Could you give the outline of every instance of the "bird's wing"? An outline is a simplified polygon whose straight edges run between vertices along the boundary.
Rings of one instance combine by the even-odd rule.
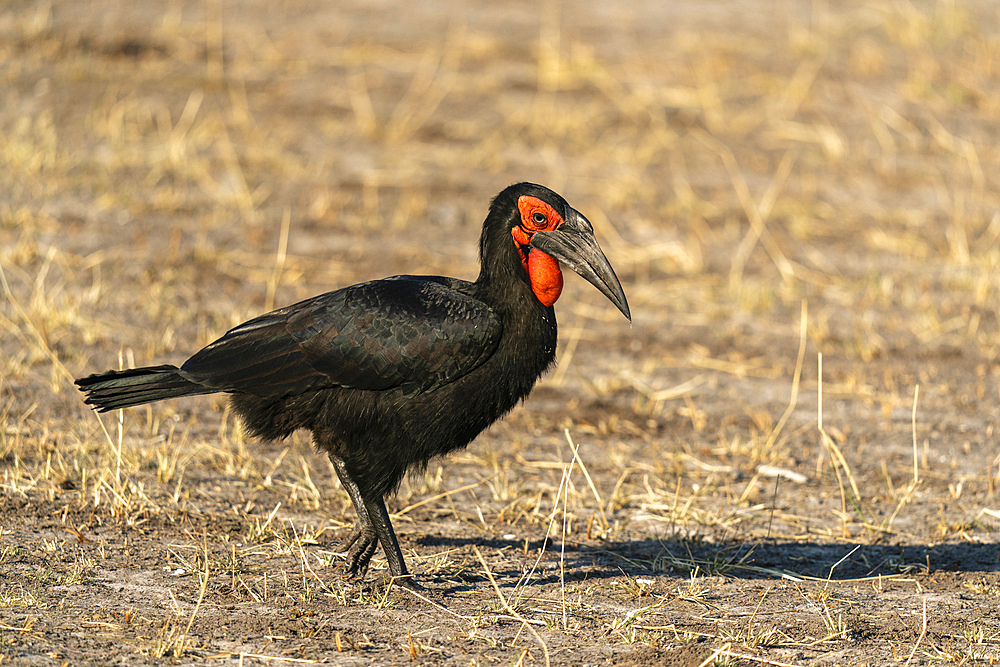
[[[497,349],[502,325],[489,306],[453,288],[458,281],[427,277],[401,276],[393,278],[363,283],[325,294],[263,315],[235,328],[190,358],[181,368],[181,374],[197,383],[224,391],[239,391],[262,396],[284,396],[322,387],[336,386],[379,391],[400,386],[408,396],[447,384],[477,367]]]

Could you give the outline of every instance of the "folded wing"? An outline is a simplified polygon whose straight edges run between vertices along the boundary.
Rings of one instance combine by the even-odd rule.
[[[393,278],[363,283],[309,299],[253,319],[233,329],[189,359],[180,369],[180,374],[191,381],[221,391],[238,391],[260,396],[283,396],[330,386],[382,391],[398,387],[409,396],[447,384],[477,367],[497,349],[502,327],[491,308],[457,289],[461,281],[434,277],[398,276]]]

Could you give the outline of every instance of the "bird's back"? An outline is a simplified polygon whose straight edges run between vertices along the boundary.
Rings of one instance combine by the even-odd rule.
[[[381,391],[399,388],[410,396],[449,382],[480,364],[495,348],[501,332],[495,315],[489,307],[467,294],[464,281],[434,277],[398,276],[362,283],[314,297],[258,317],[235,328],[193,356],[180,367],[185,378],[220,391],[243,393],[261,397],[281,398],[318,389],[343,388]]]

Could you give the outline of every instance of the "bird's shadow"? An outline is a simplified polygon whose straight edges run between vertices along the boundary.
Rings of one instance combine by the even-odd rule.
[[[767,540],[752,543],[735,541],[710,543],[699,540],[646,538],[638,540],[577,543],[548,542],[531,581],[539,584],[619,578],[648,578],[659,577],[686,579],[692,576],[720,575],[741,579],[767,579],[844,581],[871,578],[925,575],[943,572],[968,573],[1000,573],[1000,545],[973,543],[884,545]],[[540,540],[526,542],[508,539],[425,536],[416,540],[424,554],[435,548],[466,549],[476,545],[490,564],[492,575],[498,580],[520,580],[526,567],[535,563],[542,545]],[[479,562],[450,579],[458,586],[477,584],[487,579]],[[504,558],[491,558],[490,550],[504,552]]]

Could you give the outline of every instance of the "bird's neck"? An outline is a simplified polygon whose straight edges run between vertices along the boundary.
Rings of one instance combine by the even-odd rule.
[[[502,321],[507,341],[518,348],[516,355],[525,359],[539,355],[545,359],[537,361],[544,367],[548,366],[554,354],[557,336],[557,326],[553,307],[545,305],[539,301],[529,281],[518,264],[519,260],[513,257],[505,266],[485,266],[473,286],[474,296],[491,307]]]
[[[543,346],[554,345],[556,332],[554,312],[551,305],[555,300],[551,292],[540,297],[529,276],[529,268],[520,253],[510,233],[512,222],[509,215],[500,216],[505,207],[494,206],[484,226],[480,242],[481,271],[474,285],[476,296],[496,311],[508,327],[513,326]],[[554,270],[559,271],[558,264],[553,258]],[[539,271],[553,268],[538,266]]]
[[[501,320],[504,332],[499,353],[508,362],[500,366],[530,371],[521,378],[526,384],[518,390],[520,396],[526,394],[537,378],[554,362],[557,339],[556,319],[553,307],[542,303],[535,293],[516,246],[508,232],[491,234],[487,231],[482,239],[481,250],[482,261],[480,275],[472,286],[473,295],[491,308]]]
[[[482,263],[479,276],[474,284],[477,296],[493,308],[501,310],[531,311],[544,307],[535,296],[529,279],[513,244],[509,243],[507,247],[489,249]]]

